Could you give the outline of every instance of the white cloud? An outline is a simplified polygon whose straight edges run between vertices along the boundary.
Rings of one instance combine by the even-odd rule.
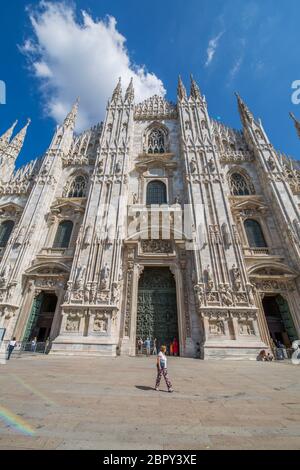
[[[231,70],[230,69],[229,78],[230,82],[234,80],[240,69],[242,65],[243,61],[243,57],[239,57],[234,64]]]
[[[205,65],[207,67],[210,65],[213,59],[219,44],[219,40],[220,40],[224,33],[224,32],[225,31],[221,32],[215,37],[210,40],[208,44],[207,53],[207,59]]]
[[[77,96],[80,96],[80,112],[78,122],[78,131],[82,130],[96,123],[103,118],[107,102],[117,82],[118,77],[122,77],[123,88],[127,87],[132,76],[134,82],[136,101],[140,101],[154,94],[164,95],[165,91],[162,81],[154,74],[147,71],[144,65],[137,65],[132,63],[125,45],[127,39],[119,33],[116,26],[116,18],[109,16],[104,19],[94,19],[86,12],[82,10],[82,22],[76,19],[75,7],[62,2],[57,3],[42,0],[37,8],[29,11],[30,18],[34,35],[25,41],[21,51],[28,57],[32,72],[40,81],[41,89],[44,95],[46,113],[51,116],[59,123],[63,120]]]

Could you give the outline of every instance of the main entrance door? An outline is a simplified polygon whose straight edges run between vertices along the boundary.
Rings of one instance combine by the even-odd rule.
[[[286,347],[290,347],[292,342],[297,339],[297,334],[287,301],[280,295],[275,295],[271,296],[265,296],[263,300],[263,305],[266,318],[271,338],[275,341],[279,341],[285,345]]]
[[[27,325],[26,330],[24,337],[24,341],[30,341],[34,338],[36,338],[38,342],[45,342],[49,338],[57,303],[57,297],[55,294],[42,292],[34,299],[31,312]]]
[[[156,338],[158,347],[164,344],[169,348],[175,337],[178,342],[178,320],[177,311],[176,288],[174,277],[168,268],[145,268],[139,282],[137,313],[137,340],[141,338],[145,340],[147,337],[152,340]]]

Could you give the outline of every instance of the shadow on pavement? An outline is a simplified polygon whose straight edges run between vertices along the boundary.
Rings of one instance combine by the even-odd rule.
[[[144,386],[138,386],[136,385],[135,387],[140,390],[145,391],[155,391],[155,388],[154,387]],[[162,389],[158,390],[161,392],[165,392],[168,393],[167,390],[160,390]]]

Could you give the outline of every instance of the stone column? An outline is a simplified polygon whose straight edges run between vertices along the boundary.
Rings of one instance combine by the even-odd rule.
[[[137,264],[135,264],[133,272],[132,288],[131,295],[131,311],[130,334],[130,342],[129,355],[134,356],[136,355],[136,334],[137,312],[138,290],[139,279],[143,271],[144,267]]]

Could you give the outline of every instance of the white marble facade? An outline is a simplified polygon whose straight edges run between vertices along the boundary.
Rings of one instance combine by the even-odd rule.
[[[16,170],[15,163],[23,144],[29,122],[17,136],[13,137],[15,125],[0,138],[0,220],[2,231],[0,278],[0,328],[6,328],[6,340],[13,335],[24,341],[34,302],[41,292],[56,294],[57,302],[49,335],[52,342],[51,354],[135,355],[136,342],[137,298],[139,279],[145,267],[169,267],[175,278],[180,350],[182,355],[194,357],[200,347],[203,358],[226,358],[255,357],[258,351],[271,346],[270,331],[263,306],[265,297],[279,295],[285,300],[297,335],[300,330],[300,219],[299,215],[300,175],[297,163],[276,151],[268,139],[261,122],[255,119],[241,98],[237,96],[242,125],[240,132],[210,119],[206,102],[193,78],[189,97],[179,78],[177,105],[155,96],[140,104],[135,103],[133,82],[124,93],[119,82],[108,105],[105,121],[77,136],[74,131],[79,102],[75,104],[63,124],[59,126],[44,157]],[[190,225],[181,238],[172,230],[169,236],[164,237],[151,218],[149,239],[141,235],[142,230],[137,222],[148,220],[147,187],[154,180],[165,184],[166,196],[163,214],[169,221],[185,206],[190,208]],[[57,244],[58,226],[65,221],[72,222],[67,247]],[[246,228],[253,232],[253,222],[259,224],[264,242],[253,243]],[[9,228],[5,238],[3,227]]]

